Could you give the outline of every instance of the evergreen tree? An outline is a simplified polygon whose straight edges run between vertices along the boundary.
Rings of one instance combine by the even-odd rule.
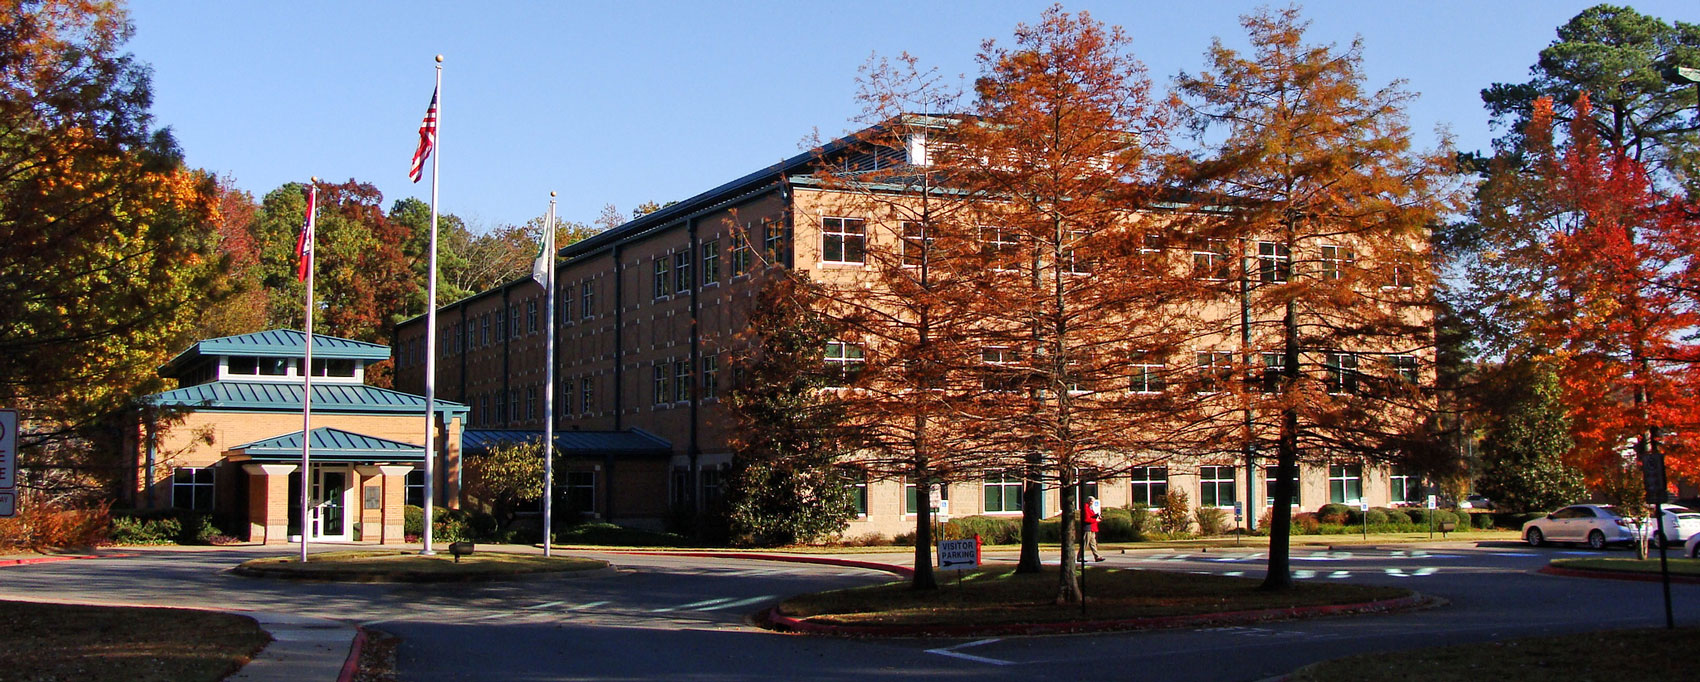
[[[1482,465],[1477,484],[1479,491],[1494,501],[1502,509],[1516,511],[1537,511],[1551,509],[1582,500],[1587,494],[1581,471],[1563,462],[1563,457],[1573,446],[1569,433],[1570,428],[1557,375],[1549,368],[1525,361],[1501,369],[1497,385],[1505,388],[1486,398],[1484,409],[1499,412],[1497,420],[1489,426],[1483,439],[1480,453]]]

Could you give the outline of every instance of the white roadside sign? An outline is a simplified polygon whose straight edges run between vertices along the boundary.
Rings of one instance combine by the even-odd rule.
[[[972,538],[961,540],[941,540],[938,544],[938,563],[940,569],[964,569],[977,568],[979,564],[979,550],[977,541]]]
[[[0,410],[0,490],[10,490],[16,487],[17,434],[18,416],[16,410]]]

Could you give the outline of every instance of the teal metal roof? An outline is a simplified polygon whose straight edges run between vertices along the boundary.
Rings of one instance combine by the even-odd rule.
[[[185,387],[144,397],[144,403],[159,406],[242,411],[301,411],[303,402],[303,383],[234,381],[219,381]],[[423,414],[425,401],[422,396],[360,384],[313,383],[312,410],[317,413]],[[470,407],[459,403],[437,400],[434,408],[441,414],[466,414]]]
[[[162,376],[176,376],[203,358],[225,356],[284,357],[301,358],[306,333],[291,329],[276,329],[248,334],[203,340],[185,350],[159,369]],[[313,334],[313,354],[316,359],[357,359],[375,361],[390,358],[390,349],[386,346],[319,334]]]
[[[310,457],[315,461],[424,463],[424,446],[363,435],[328,427],[312,429]],[[233,451],[240,451],[254,461],[298,461],[302,453],[301,431],[287,434],[230,448]]]
[[[565,456],[598,457],[610,454],[623,457],[644,457],[671,456],[672,449],[669,441],[640,430],[624,431],[555,431],[554,438],[557,452]],[[467,430],[462,433],[462,452],[469,455],[483,455],[496,446],[518,443],[540,443],[543,438],[542,430]]]

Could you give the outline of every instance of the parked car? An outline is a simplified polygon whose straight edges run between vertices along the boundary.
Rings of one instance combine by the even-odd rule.
[[[1683,552],[1683,556],[1690,558],[1700,558],[1700,532],[1690,536],[1686,542]]]
[[[1531,546],[1540,546],[1548,542],[1584,542],[1594,549],[1601,549],[1610,544],[1624,544],[1638,540],[1632,522],[1619,516],[1609,505],[1582,504],[1568,506],[1526,523],[1522,529],[1523,536]]]
[[[1457,508],[1464,509],[1493,510],[1495,507],[1494,503],[1488,498],[1480,494],[1473,493],[1468,495],[1458,503]]]
[[[1656,548],[1666,544],[1673,544],[1700,533],[1700,513],[1686,507],[1674,506],[1664,506],[1663,511],[1665,532],[1663,538],[1658,534],[1656,522],[1650,520],[1644,532],[1648,535],[1650,547]]]

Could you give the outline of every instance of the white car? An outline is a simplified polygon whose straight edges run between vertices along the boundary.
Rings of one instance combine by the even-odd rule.
[[[1689,558],[1700,558],[1700,533],[1696,533],[1688,538],[1685,544],[1683,555]]]
[[[1638,539],[1632,522],[1617,515],[1609,505],[1582,504],[1565,507],[1523,524],[1522,535],[1531,546],[1540,546],[1548,542],[1585,542],[1593,549],[1601,549],[1610,544],[1620,544],[1632,542]]]
[[[1650,520],[1645,531],[1649,538],[1649,546],[1655,548],[1668,544],[1674,544],[1700,533],[1700,512],[1678,506],[1664,506],[1662,510],[1664,519],[1664,534],[1662,538],[1657,532],[1657,523]]]

